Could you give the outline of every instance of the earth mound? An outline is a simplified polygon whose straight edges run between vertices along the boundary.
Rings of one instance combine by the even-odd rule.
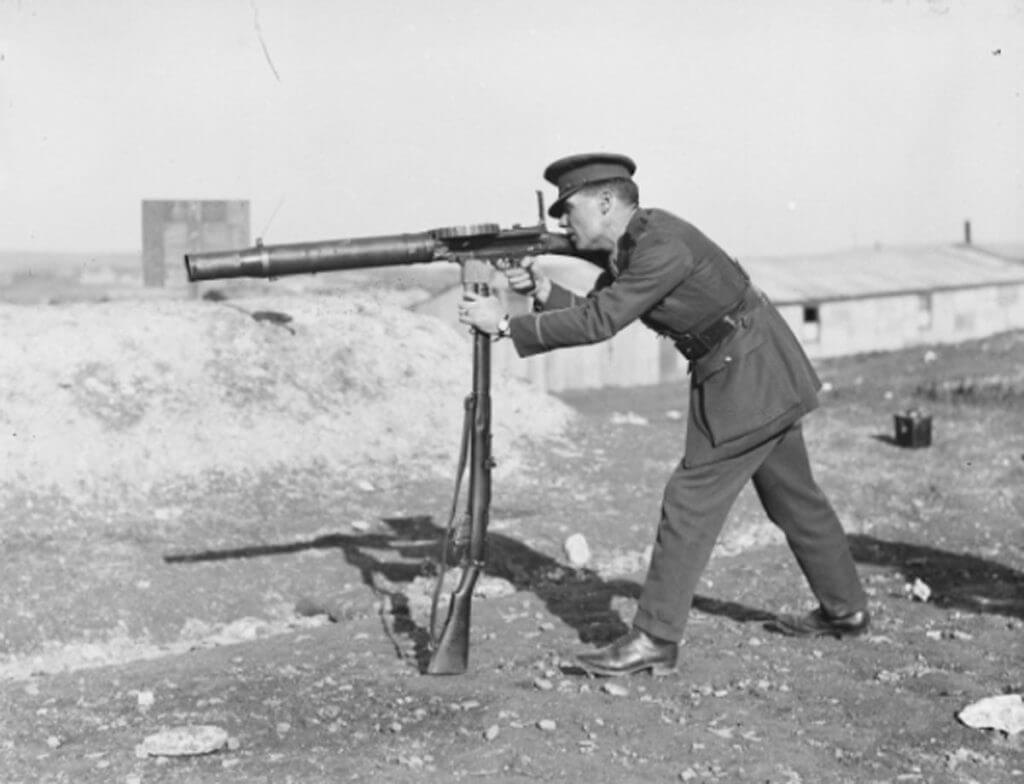
[[[471,389],[471,341],[439,320],[411,313],[383,294],[371,291],[295,296],[287,294],[221,301],[179,300],[82,303],[42,307],[0,306],[0,362],[6,370],[0,380],[0,444],[6,469],[0,493],[54,494],[77,503],[115,498],[121,503],[143,502],[154,489],[178,485],[199,489],[220,476],[257,480],[268,472],[322,470],[355,483],[370,477],[451,475],[456,463],[466,394]],[[496,475],[512,479],[526,443],[559,436],[572,416],[570,407],[520,381],[495,374],[492,387],[494,451],[499,457]]]

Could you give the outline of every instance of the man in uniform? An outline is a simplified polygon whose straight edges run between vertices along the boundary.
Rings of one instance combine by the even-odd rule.
[[[694,226],[664,210],[639,208],[634,162],[626,156],[600,153],[570,156],[550,164],[543,176],[558,188],[558,197],[549,210],[577,248],[602,257],[602,271],[588,297],[578,297],[535,271],[510,273],[510,286],[534,297],[533,312],[510,318],[498,298],[469,295],[459,306],[460,321],[487,333],[511,338],[520,356],[606,340],[636,319],[671,340],[690,363],[690,399],[684,456],[666,484],[653,554],[630,632],[601,649],[580,654],[576,661],[589,672],[610,676],[650,670],[657,675],[673,671],[696,587],[730,508],[744,484],[751,479],[767,515],[783,532],[820,606],[804,616],[780,616],[771,624],[776,631],[797,636],[842,636],[861,634],[869,625],[867,602],[840,522],[812,475],[799,420],[818,405],[819,379],[794,335],[773,305],[753,286],[742,268]]]

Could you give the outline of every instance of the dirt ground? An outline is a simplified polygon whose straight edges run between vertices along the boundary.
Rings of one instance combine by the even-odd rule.
[[[572,652],[606,642],[625,630],[639,592],[663,483],[681,455],[686,395],[681,384],[572,394],[543,405],[576,412],[558,421],[558,435],[499,448],[515,457],[495,481],[487,574],[474,601],[469,673],[451,677],[424,676],[430,593],[452,479],[375,462],[378,471],[354,476],[325,459],[309,467],[216,473],[201,484],[146,488],[147,503],[90,504],[58,486],[4,496],[0,616],[0,782],[274,782],[403,781],[770,782],[1024,782],[1024,736],[972,729],[956,720],[963,706],[982,698],[1024,689],[1024,333],[967,344],[821,362],[824,406],[805,422],[817,476],[841,514],[873,605],[872,634],[853,641],[800,641],[773,635],[762,627],[776,612],[809,608],[812,599],[789,552],[747,491],[740,498],[701,586],[676,677],[589,680],[570,667]],[[177,757],[148,755],[141,743],[163,729],[203,725],[221,727],[230,740],[213,754]],[[922,405],[933,415],[933,446],[908,450],[893,444],[893,413]],[[585,568],[569,567],[562,542],[582,532],[594,554]],[[430,404],[462,411],[461,394]],[[910,590],[916,580],[931,590],[925,601]],[[457,442],[452,441],[446,463],[454,469]]]

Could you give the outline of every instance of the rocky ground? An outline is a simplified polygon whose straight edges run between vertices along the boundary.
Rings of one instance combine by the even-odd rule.
[[[790,555],[748,491],[741,496],[702,584],[677,677],[589,680],[571,666],[572,652],[607,641],[625,629],[638,595],[662,484],[681,454],[685,393],[679,385],[570,394],[558,401],[500,379],[493,392],[516,412],[500,424],[488,567],[474,603],[469,673],[448,677],[422,675],[438,546],[449,503],[466,375],[441,364],[465,356],[459,339],[412,367],[356,353],[347,368],[366,367],[344,392],[378,399],[373,373],[408,373],[408,384],[386,405],[433,424],[380,432],[371,459],[358,463],[364,444],[316,438],[316,424],[353,400],[327,388],[333,363],[317,369],[276,345],[309,327],[304,305],[265,303],[198,315],[165,304],[147,323],[162,336],[177,328],[202,359],[183,349],[178,369],[164,370],[129,352],[138,381],[119,360],[126,348],[82,340],[70,355],[4,381],[5,420],[70,428],[19,452],[8,442],[3,500],[0,611],[0,780],[7,782],[271,782],[532,780],[610,782],[1024,782],[1024,735],[967,727],[956,714],[986,696],[1024,693],[1024,334],[1011,334],[969,344],[823,362],[824,404],[805,424],[817,474],[843,518],[876,615],[871,635],[855,641],[798,641],[772,635],[762,627],[776,612],[810,607],[809,594]],[[932,447],[906,450],[892,444],[892,414],[913,405],[928,407],[934,426]],[[117,332],[108,325],[118,310],[55,309],[72,334],[103,322],[103,334],[132,334],[133,317]],[[210,753],[177,755],[158,745],[162,732],[207,727]],[[222,414],[197,423],[194,402],[233,392],[248,422],[242,428]],[[37,310],[2,312],[7,336],[21,327],[70,340]],[[202,431],[203,452],[185,461],[202,467],[168,482],[146,480],[182,460],[188,434]],[[207,373],[228,348],[244,353],[243,378]],[[584,534],[592,556],[584,567],[571,566],[562,545],[575,533]],[[245,470],[218,469],[220,448]],[[390,335],[376,335],[377,356],[388,355]],[[253,318],[253,312],[288,313],[292,321]],[[331,357],[342,345],[316,345],[314,356]],[[303,446],[314,446],[317,459],[297,464]],[[163,373],[189,382],[149,383]],[[35,379],[29,395],[16,378]],[[529,432],[517,440],[510,421]]]

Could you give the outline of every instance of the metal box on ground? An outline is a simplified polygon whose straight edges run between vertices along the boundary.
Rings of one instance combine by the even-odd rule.
[[[916,448],[927,447],[931,445],[932,431],[932,417],[926,413],[913,409],[901,414],[894,415],[895,433],[895,443],[901,447]]]

